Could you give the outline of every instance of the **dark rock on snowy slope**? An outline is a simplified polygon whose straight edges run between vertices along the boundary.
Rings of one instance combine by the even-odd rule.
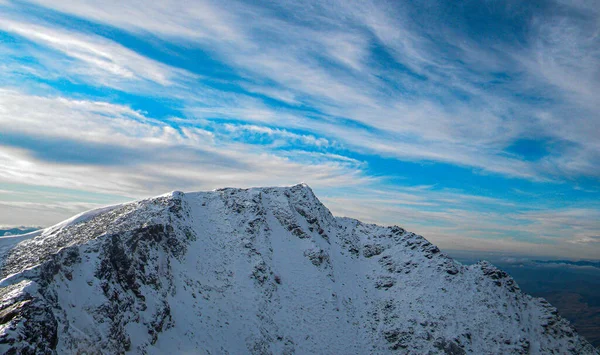
[[[216,191],[184,194],[177,192],[159,197],[89,212],[4,247],[0,272],[0,350],[8,354],[121,353],[161,354],[166,353],[242,354],[341,353],[488,354],[599,354],[546,301],[523,294],[510,276],[486,262],[466,267],[454,261],[423,238],[397,227],[384,227],[332,216],[305,184],[286,188],[224,189]]]

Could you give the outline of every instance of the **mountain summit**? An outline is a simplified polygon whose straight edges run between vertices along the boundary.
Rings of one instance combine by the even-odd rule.
[[[305,184],[288,187],[240,189],[229,188],[195,193],[174,192],[159,197],[87,212],[53,227],[17,239],[1,239],[0,351],[11,354],[117,353],[153,354],[176,353],[228,354],[360,354],[403,353],[426,354],[546,354],[551,353],[598,354],[547,301],[524,294],[510,276],[485,261],[468,267],[454,261],[425,239],[398,227],[383,227],[348,218],[334,217]]]

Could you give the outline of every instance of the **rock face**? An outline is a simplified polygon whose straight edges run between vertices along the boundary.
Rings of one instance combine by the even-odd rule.
[[[423,238],[398,227],[384,227],[332,216],[305,184],[286,188],[228,189],[187,194],[176,192],[160,197],[85,213],[3,249],[0,290],[0,352],[11,354],[120,354],[129,352],[139,354],[188,353],[217,354],[303,354],[312,353],[335,354],[402,353],[421,354],[599,354],[546,301],[523,294],[510,276],[486,262],[466,267],[457,263]]]

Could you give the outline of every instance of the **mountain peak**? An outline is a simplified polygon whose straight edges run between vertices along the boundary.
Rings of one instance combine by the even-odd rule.
[[[292,186],[242,189],[228,188],[206,192],[184,193],[177,191],[149,199],[87,212],[40,233],[9,248],[2,258],[0,292],[0,351],[18,353],[162,353],[166,352],[217,353],[381,353],[396,352],[435,353],[497,353],[534,354],[551,353],[598,354],[547,302],[524,295],[509,275],[485,262],[467,267],[454,261],[422,237],[396,226],[385,227],[333,216],[305,183]]]
[[[266,192],[275,191],[286,191],[295,193],[304,192],[309,192],[314,195],[312,188],[307,184],[302,182],[294,185],[284,186],[257,187],[244,188],[226,187],[213,190],[216,191],[262,191]],[[202,193],[201,191],[197,193]]]

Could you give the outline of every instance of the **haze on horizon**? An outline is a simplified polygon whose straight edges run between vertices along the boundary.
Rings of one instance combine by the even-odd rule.
[[[442,248],[517,253],[576,259],[600,259],[600,19],[599,0],[496,1],[433,1],[424,3],[372,1],[293,1],[271,2],[165,1],[144,3],[110,0],[98,1],[0,0],[0,226],[51,225],[87,209],[178,190],[195,191],[229,186],[242,187],[308,183],[332,213],[384,224],[397,224],[425,237]]]

